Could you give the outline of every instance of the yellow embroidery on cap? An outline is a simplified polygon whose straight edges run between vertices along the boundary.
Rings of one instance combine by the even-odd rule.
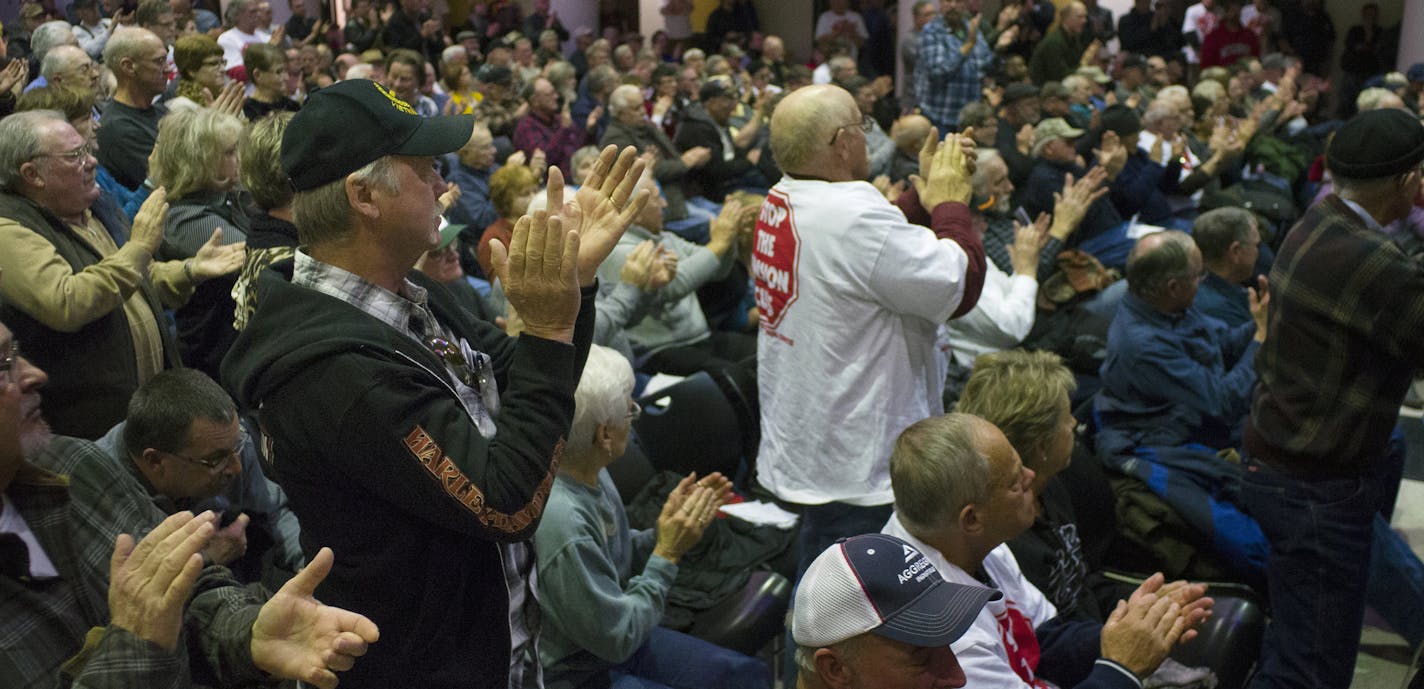
[[[402,112],[411,115],[417,115],[417,113],[411,105],[398,97],[390,90],[379,84],[375,84],[378,91],[388,98],[395,107]]]

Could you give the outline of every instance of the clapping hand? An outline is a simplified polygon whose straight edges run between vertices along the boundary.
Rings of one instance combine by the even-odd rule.
[[[557,210],[569,231],[578,233],[580,237],[577,265],[577,275],[582,286],[592,286],[599,265],[612,251],[628,226],[648,202],[651,193],[647,189],[635,191],[644,170],[644,163],[638,159],[637,149],[630,146],[618,151],[617,147],[610,145],[603,150],[585,182],[570,201],[565,204],[563,176],[556,168],[550,169],[548,183],[548,208]]]
[[[334,689],[338,683],[336,672],[349,670],[370,645],[379,639],[379,631],[376,625],[363,615],[320,603],[314,596],[315,590],[330,572],[335,558],[330,548],[322,548],[311,561],[262,606],[251,630],[251,657],[258,668],[277,678],[298,680],[323,689]]]
[[[245,242],[224,245],[222,241],[222,230],[218,227],[191,260],[190,269],[196,281],[201,282],[234,272],[242,266],[245,260]]]
[[[125,630],[168,651],[175,649],[183,623],[184,608],[203,567],[203,560],[200,553],[214,535],[217,515],[208,511],[196,517],[190,512],[180,512],[166,518],[136,546],[132,536],[123,533],[117,537],[110,565],[110,584],[108,596],[111,625]]]

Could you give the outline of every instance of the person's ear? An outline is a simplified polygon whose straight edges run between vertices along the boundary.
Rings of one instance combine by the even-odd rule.
[[[600,424],[596,426],[594,433],[594,444],[606,451],[611,453],[613,446],[613,428],[608,424]]]
[[[836,652],[828,648],[820,648],[815,651],[813,659],[817,675],[825,685],[834,689],[840,689],[850,686],[853,674],[850,668]]]
[[[21,165],[19,171],[22,179],[28,184],[41,189],[45,186],[44,177],[40,172],[37,164],[32,161],[27,161]]]
[[[962,531],[968,534],[978,533],[983,531],[984,527],[984,523],[978,511],[976,504],[972,502],[963,507],[958,516],[958,524]]]
[[[138,460],[141,465],[152,471],[162,474],[164,470],[161,452],[154,448],[147,448],[142,451]]]
[[[354,175],[348,175],[344,181],[348,202],[354,213],[373,219],[379,218],[380,211],[375,202],[375,189],[370,180],[359,179]]]

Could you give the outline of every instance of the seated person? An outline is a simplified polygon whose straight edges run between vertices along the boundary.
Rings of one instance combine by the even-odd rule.
[[[716,203],[722,203],[727,193],[739,187],[750,186],[765,188],[767,183],[756,170],[763,149],[750,146],[753,141],[739,147],[730,125],[730,118],[738,103],[729,82],[719,79],[711,79],[704,83],[699,92],[701,102],[688,110],[678,128],[674,142],[679,150],[686,151],[701,147],[709,149],[709,159],[705,164],[689,172],[687,193],[691,196],[703,196]]]
[[[268,600],[244,589],[223,566],[205,566],[199,553],[215,535],[218,514],[180,512],[165,519],[149,502],[110,492],[113,486],[132,479],[104,459],[100,450],[88,441],[53,435],[37,409],[46,374],[23,357],[9,329],[0,323],[0,496],[5,517],[0,532],[0,595],[5,599],[5,625],[27,633],[0,648],[0,676],[20,687],[95,686],[178,687],[191,685],[192,653],[224,661],[211,667],[216,683],[244,685],[274,679],[298,679],[321,686],[336,686],[335,672],[348,669],[379,635],[375,625],[364,616],[321,604],[311,595],[333,566],[333,554],[327,549]],[[77,669],[69,662],[83,648],[88,660]],[[137,545],[131,533],[149,532]],[[82,466],[90,471],[64,477]]]
[[[1140,687],[1142,679],[1153,673],[1177,643],[1195,637],[1195,628],[1208,616],[1213,600],[1203,597],[1205,586],[1179,582],[1166,586],[1160,573],[1152,576],[1127,599],[1119,602],[1105,623],[1067,620],[1023,574],[1005,542],[1031,527],[1034,517],[1033,471],[1026,468],[1012,445],[995,426],[974,415],[957,413],[925,419],[910,426],[898,438],[889,463],[896,509],[883,532],[901,539],[928,557],[945,579],[959,584],[992,586],[1002,592],[1004,598],[987,604],[969,630],[951,646],[971,686],[978,687],[1039,687],[1050,681],[1060,687]]]
[[[1084,134],[1083,130],[1072,128],[1061,117],[1042,120],[1035,128],[1031,152],[1035,162],[1020,194],[1019,201],[1031,217],[1053,209],[1055,195],[1062,192],[1068,175],[1081,180],[1088,172],[1078,157],[1074,142]],[[1083,218],[1081,230],[1074,235],[1068,245],[1074,247],[1123,225],[1124,219],[1110,201],[1100,198],[1089,205]],[[1095,154],[1096,164],[1103,168],[1110,188],[1133,182],[1120,174],[1130,151],[1114,132],[1103,134],[1101,147]]]
[[[654,303],[648,314],[629,329],[628,334],[644,371],[687,375],[700,370],[729,367],[756,355],[756,337],[745,333],[711,330],[695,292],[702,284],[727,276],[735,263],[740,203],[730,200],[711,225],[711,241],[704,247],[662,231],[664,202],[657,193],[655,182],[646,174],[639,183],[652,197],[599,269],[600,283],[616,284],[628,255],[645,241],[650,240],[677,255],[677,272],[670,282],[656,291]]]
[[[446,223],[441,227],[439,244],[422,255],[415,265],[415,269],[446,287],[461,306],[478,318],[494,324],[498,315],[480,292],[467,279],[460,262],[461,236],[465,229],[464,225]]]
[[[490,190],[490,175],[499,168],[496,162],[496,149],[489,128],[477,122],[469,142],[456,152],[456,162],[445,179],[459,186],[461,193],[456,203],[447,214],[449,221],[471,228],[477,233],[495,223],[500,217],[492,204]],[[478,236],[467,236],[467,241],[474,242],[478,240]]]
[[[621,498],[606,467],[623,455],[639,408],[631,397],[634,381],[632,369],[614,350],[592,346],[575,394],[575,412],[560,468],[534,539],[543,627],[539,652],[547,687],[617,686],[622,687],[673,687],[678,689],[771,687],[770,672],[764,662],[658,626],[681,556],[696,544],[726,498],[731,483],[717,473],[699,479],[691,474],[677,486],[664,504],[656,529],[631,532]]]
[[[1193,305],[1204,270],[1201,253],[1188,235],[1177,230],[1148,234],[1139,240],[1129,256],[1126,275],[1128,291],[1109,330],[1106,358],[1100,370],[1103,388],[1095,403],[1100,425],[1097,441],[1099,455],[1118,454],[1139,446],[1176,446],[1193,442],[1215,450],[1239,446],[1240,426],[1248,411],[1255,378],[1254,355],[1266,335],[1266,294],[1250,290],[1248,300],[1252,321],[1230,328],[1217,320],[1203,316]]]
[[[641,151],[652,151],[655,159],[652,165],[653,177],[659,183],[668,206],[664,218],[670,221],[681,220],[688,217],[689,210],[682,186],[684,179],[689,172],[705,165],[710,158],[711,150],[702,145],[681,152],[665,134],[648,119],[641,91],[637,86],[625,85],[613,89],[608,99],[610,121],[598,145],[634,146]]]
[[[490,197],[498,219],[484,229],[479,238],[476,250],[477,263],[482,275],[492,280],[494,275],[490,249],[490,240],[497,239],[507,247],[511,239],[515,221],[525,213],[534,194],[539,188],[538,177],[531,167],[521,164],[506,164],[490,176]]]
[[[231,397],[206,375],[192,368],[163,371],[145,383],[130,400],[128,417],[97,442],[115,472],[135,479],[125,486],[142,490],[132,498],[149,501],[167,516],[184,510],[196,513],[211,510],[232,521],[214,534],[204,554],[208,562],[228,566],[243,582],[262,582],[271,590],[277,589],[303,565],[298,522],[287,506],[285,492],[263,474],[258,449],[241,423]],[[86,472],[89,467],[78,467],[76,473]]]
[[[1198,289],[1195,306],[1203,314],[1221,321],[1231,327],[1238,327],[1252,319],[1247,288],[1243,285],[1255,274],[1261,242],[1257,219],[1249,210],[1227,207],[1209,211],[1198,216],[1193,225],[1192,238],[1201,253],[1206,273]]]
[[[1075,384],[1073,376],[1058,356],[1049,352],[1014,350],[979,356],[955,410],[978,416],[999,428],[1034,476],[1030,486],[1036,504],[1033,526],[1007,542],[1027,579],[1042,592],[1064,618],[1102,621],[1107,617],[1092,589],[1100,582],[1089,564],[1080,536],[1086,537],[1075,521],[1074,498],[1062,482],[1054,479],[1073,461],[1075,423],[1069,399]],[[1112,510],[1110,494],[1106,509]]]
[[[911,550],[904,541],[884,534],[862,534],[830,546],[813,561],[798,586],[791,629],[798,669],[797,689],[822,689],[875,686],[879,689],[905,689],[928,686],[963,687],[966,679],[951,646],[972,624],[988,600],[1001,598],[999,592],[981,585],[964,585],[946,581],[923,553]],[[919,574],[907,581],[900,574],[907,569]],[[854,604],[842,605],[848,599]]]
[[[889,175],[891,182],[907,182],[909,176],[919,172],[919,153],[932,128],[930,121],[922,115],[908,115],[897,120],[891,127],[890,137],[895,147],[895,152],[891,161]]]

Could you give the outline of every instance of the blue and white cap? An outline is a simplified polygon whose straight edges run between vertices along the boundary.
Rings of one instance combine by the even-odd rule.
[[[867,534],[838,541],[817,557],[803,576],[795,596],[793,616],[793,637],[800,646],[823,648],[869,631],[919,647],[940,647],[952,644],[969,628],[987,601],[1000,599],[1002,593],[991,588],[946,582],[931,561],[919,550],[899,538],[884,534]]]

